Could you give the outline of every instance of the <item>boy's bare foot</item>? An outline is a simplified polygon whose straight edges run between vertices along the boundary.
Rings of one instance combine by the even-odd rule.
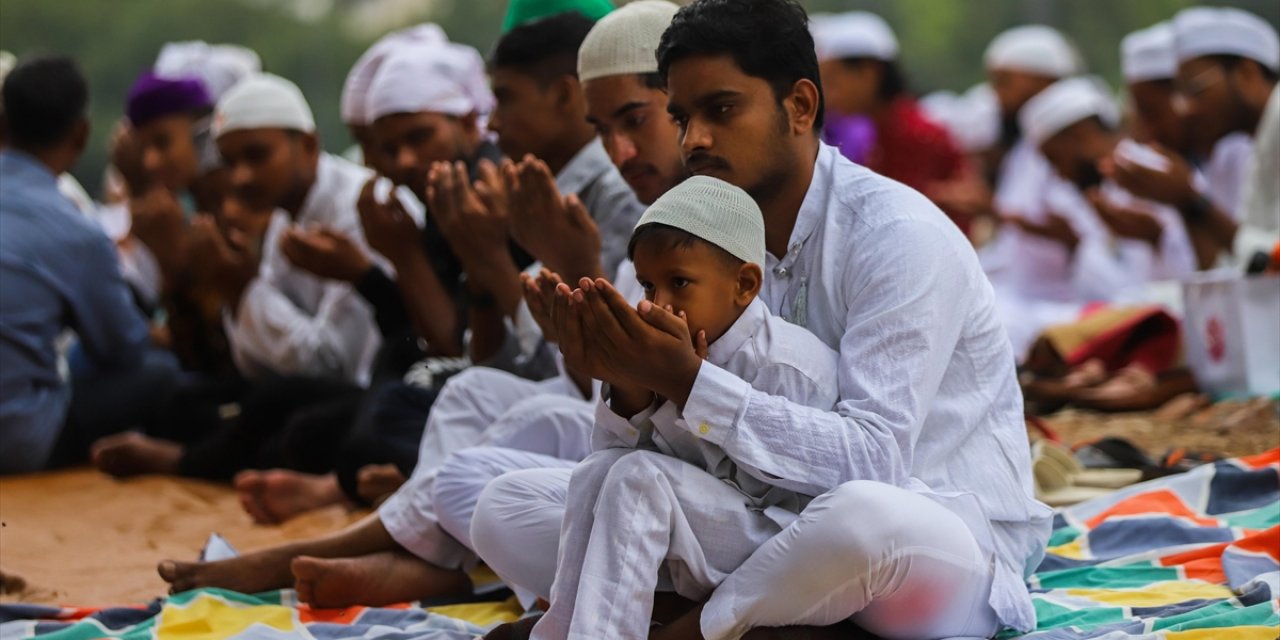
[[[291,587],[293,583],[293,575],[290,569],[291,553],[282,547],[250,553],[239,557],[212,562],[182,562],[170,560],[162,561],[157,568],[159,574],[171,587],[171,592],[176,593],[204,587],[216,587],[249,594]]]
[[[367,465],[358,470],[357,481],[357,494],[369,504],[377,504],[393,493],[408,480],[394,464],[379,464],[377,465]]]
[[[320,475],[308,474],[282,469],[273,469],[264,471],[254,470],[240,472],[232,481],[239,494],[242,507],[258,524],[276,524],[311,510],[344,502],[345,498],[334,474]]]
[[[179,461],[182,455],[182,446],[174,442],[152,438],[136,432],[125,432],[99,439],[91,446],[90,457],[94,466],[100,470],[113,476],[120,477],[148,474],[177,474]]]
[[[440,569],[404,551],[387,551],[352,558],[326,559],[304,556],[296,557],[291,564],[297,593],[301,601],[318,608],[337,608],[357,605],[382,606],[444,595],[469,593],[471,587],[470,580],[463,571]]]

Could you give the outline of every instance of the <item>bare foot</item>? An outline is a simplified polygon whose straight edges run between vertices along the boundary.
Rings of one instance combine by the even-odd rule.
[[[394,492],[407,481],[394,464],[380,464],[378,465],[366,465],[359,470],[357,477],[357,494],[368,503],[376,504]]]
[[[281,469],[262,471],[252,470],[238,473],[233,482],[239,494],[241,505],[258,524],[276,524],[311,510],[344,502],[345,497],[334,474],[316,475]]]
[[[441,569],[403,551],[387,551],[352,558],[324,559],[301,555],[292,561],[292,569],[299,600],[317,608],[337,608],[357,605],[382,606],[412,601],[437,596],[468,593],[471,587],[469,578],[462,571]]]
[[[171,587],[171,593],[177,593],[203,587],[216,587],[249,594],[291,587],[293,583],[293,575],[290,569],[290,562],[294,555],[284,548],[274,548],[251,553],[235,558],[211,562],[183,562],[168,560],[160,562],[157,568],[159,574]]]
[[[136,432],[125,432],[99,439],[91,446],[90,455],[93,465],[102,471],[116,477],[125,477],[147,474],[162,474],[177,475],[179,461],[182,455],[182,446],[174,442],[152,438]]]

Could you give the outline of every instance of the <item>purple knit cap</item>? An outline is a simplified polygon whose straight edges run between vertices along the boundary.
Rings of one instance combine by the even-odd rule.
[[[171,78],[163,78],[149,70],[142,73],[131,88],[127,96],[125,112],[133,126],[140,127],[156,119],[175,114],[213,108],[213,101],[201,81],[193,77]]]

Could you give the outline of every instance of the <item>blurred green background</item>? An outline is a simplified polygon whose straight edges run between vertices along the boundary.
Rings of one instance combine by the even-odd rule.
[[[91,83],[94,143],[74,173],[96,195],[106,160],[105,141],[113,123],[121,116],[125,94],[136,75],[151,64],[164,42],[193,39],[243,44],[259,52],[267,69],[296,81],[309,98],[327,148],[337,151],[351,143],[338,118],[338,98],[347,70],[363,50],[383,32],[429,19],[442,25],[453,40],[469,44],[486,54],[496,38],[507,0],[0,0],[0,47],[20,56],[36,52],[67,53],[79,59]],[[1199,3],[1188,0],[801,0],[811,12],[862,9],[881,13],[895,29],[901,42],[903,65],[917,94],[939,89],[962,90],[981,80],[981,53],[990,39],[1008,26],[1035,21],[1060,28],[1077,43],[1091,70],[1116,84],[1119,80],[1118,43],[1124,34],[1171,16],[1181,8]],[[1280,26],[1280,0],[1234,0],[1209,4],[1243,7]]]

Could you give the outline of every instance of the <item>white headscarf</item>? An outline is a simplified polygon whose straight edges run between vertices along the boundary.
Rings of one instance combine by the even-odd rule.
[[[184,77],[195,77],[201,81],[212,99],[216,101],[229,89],[244,78],[262,70],[260,57],[252,50],[238,45],[226,44],[211,45],[203,41],[169,42],[163,46],[152,69],[158,76],[173,79]]]
[[[397,47],[383,60],[367,92],[364,111],[369,123],[389,114],[404,113],[433,112],[456,116],[463,116],[474,113],[484,118],[494,107],[494,100],[486,78],[484,61],[476,50],[468,46],[453,43],[405,45]]]
[[[398,47],[410,44],[441,44],[449,42],[447,36],[441,27],[432,23],[425,23],[387,34],[371,46],[354,64],[344,83],[341,96],[340,109],[342,122],[349,125],[369,125],[372,120],[366,112],[367,93],[383,61]]]

